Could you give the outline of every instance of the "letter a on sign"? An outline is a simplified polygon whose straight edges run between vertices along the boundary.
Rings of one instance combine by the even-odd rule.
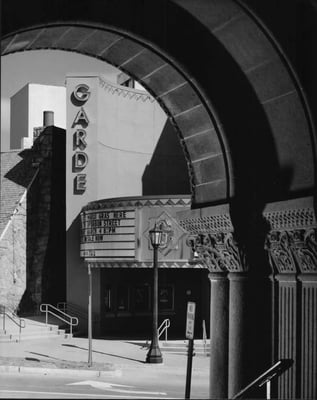
[[[193,339],[194,337],[194,330],[195,314],[195,310],[196,304],[193,302],[188,302],[187,306],[187,310],[186,329],[186,338],[189,339]]]
[[[79,124],[82,125],[87,126],[89,124],[89,120],[87,115],[82,106],[81,108],[78,112],[73,122],[72,127]]]

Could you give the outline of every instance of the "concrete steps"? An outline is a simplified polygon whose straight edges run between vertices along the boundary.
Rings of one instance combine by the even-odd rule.
[[[187,355],[188,349],[188,341],[186,340],[177,340],[173,341],[160,341],[160,348],[162,352],[168,352],[174,354]],[[206,346],[205,346],[203,341],[198,339],[199,340],[194,340],[194,355],[199,356],[209,356],[210,354],[210,348],[209,341],[207,341]]]
[[[21,329],[21,333],[18,326],[6,316],[5,323],[5,329],[3,329],[3,315],[0,315],[0,326],[2,329],[0,329],[0,342],[16,342],[28,340],[41,339],[45,339],[60,338],[67,339],[72,337],[72,335],[65,332],[65,329],[60,329],[59,325],[50,323],[46,324],[32,317],[28,318],[22,318],[25,322],[25,327]]]

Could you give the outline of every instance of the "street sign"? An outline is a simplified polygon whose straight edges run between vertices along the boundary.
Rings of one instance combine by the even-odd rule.
[[[187,369],[186,378],[185,395],[185,399],[190,399],[191,382],[192,368],[192,363],[194,344],[194,330],[195,312],[196,304],[193,302],[188,302],[187,307],[186,331],[186,338],[189,339],[188,342],[188,348]]]
[[[189,339],[193,339],[194,337],[194,328],[195,314],[195,310],[196,304],[193,302],[188,302],[187,306],[187,310],[186,329],[186,338]]]

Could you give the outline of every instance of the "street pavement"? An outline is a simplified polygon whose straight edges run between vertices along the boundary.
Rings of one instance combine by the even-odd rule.
[[[43,384],[43,376],[54,379],[69,379],[68,383],[62,383],[63,389],[57,390],[58,386],[52,385],[56,390],[51,390],[51,397],[60,398],[58,393],[68,393],[64,390],[87,392],[87,388],[94,391],[88,397],[99,392],[99,396],[110,396],[116,394],[115,398],[183,398],[185,391],[187,356],[179,354],[163,353],[163,364],[147,364],[145,360],[148,349],[144,341],[126,340],[110,340],[92,339],[92,366],[88,367],[88,338],[76,338],[66,339],[60,338],[55,339],[35,339],[22,341],[18,343],[0,343],[0,397],[24,397],[16,382],[21,382],[21,376],[37,377],[42,376],[39,385]],[[195,356],[193,360],[191,398],[208,398],[209,368],[209,357],[203,356]],[[31,390],[29,398],[38,397],[35,392],[42,393],[44,398],[45,391],[42,386],[38,386],[38,389]],[[9,376],[11,380],[4,379],[4,376]],[[13,377],[19,377],[18,381]]]

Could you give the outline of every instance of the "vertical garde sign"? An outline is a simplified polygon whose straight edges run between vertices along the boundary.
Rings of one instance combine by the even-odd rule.
[[[74,194],[81,194],[85,192],[87,183],[86,178],[86,174],[84,171],[88,163],[88,156],[85,150],[87,146],[87,129],[89,125],[89,120],[86,112],[83,106],[90,98],[89,86],[84,83],[77,85],[72,94],[71,100],[74,105],[78,107],[78,110],[74,118],[71,128],[74,129],[73,134],[73,149],[74,153],[72,157],[72,172],[76,174],[74,178]]]
[[[133,260],[135,256],[135,209],[127,208],[129,209],[117,209],[89,210],[81,212],[81,232],[80,257],[109,260],[128,259]]]

